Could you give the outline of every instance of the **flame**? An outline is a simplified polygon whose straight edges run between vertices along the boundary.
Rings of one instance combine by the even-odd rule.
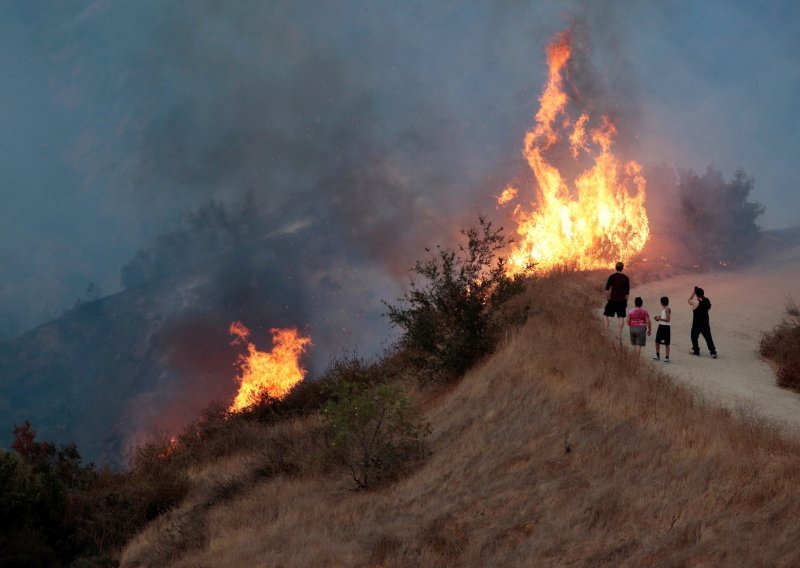
[[[517,196],[518,190],[512,186],[508,186],[501,194],[497,199],[498,205],[504,205],[511,201]]]
[[[621,164],[611,151],[617,130],[608,116],[601,116],[593,124],[588,113],[584,112],[573,122],[566,109],[570,99],[564,89],[564,79],[572,48],[571,35],[564,31],[547,48],[548,80],[540,99],[540,107],[535,116],[535,126],[525,134],[523,154],[538,183],[538,207],[531,212],[518,205],[513,214],[519,236],[509,252],[508,265],[510,274],[520,274],[532,265],[541,270],[567,265],[580,269],[588,269],[605,267],[619,260],[627,260],[642,250],[649,236],[649,225],[644,205],[646,181],[640,165],[633,161]],[[571,168],[580,169],[579,161],[592,165],[576,176],[571,187],[563,174],[547,157],[563,142],[569,144],[569,153],[573,159]],[[497,203],[502,205],[508,201],[504,191]]]
[[[229,410],[233,412],[244,410],[255,402],[264,394],[277,399],[283,398],[295,384],[302,381],[307,371],[299,364],[299,358],[311,343],[310,338],[301,336],[296,329],[271,329],[273,348],[270,352],[261,352],[248,340],[251,331],[239,321],[232,323],[229,330],[234,337],[233,344],[247,343],[248,353],[239,357],[240,374],[237,378],[240,383],[239,390]]]

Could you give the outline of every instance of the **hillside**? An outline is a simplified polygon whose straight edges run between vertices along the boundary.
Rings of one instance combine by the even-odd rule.
[[[314,453],[309,440],[317,422],[313,416],[271,426],[247,435],[248,446],[220,461],[191,470],[192,488],[181,506],[150,524],[123,552],[122,566],[560,566],[799,565],[800,443],[754,415],[724,409],[708,403],[646,361],[639,362],[603,336],[593,315],[600,286],[587,275],[571,274],[534,282],[527,293],[533,307],[528,323],[509,334],[496,353],[447,390],[419,390],[418,400],[432,426],[430,458],[402,479],[367,492],[351,492],[345,478],[298,462],[293,474],[274,464],[276,443],[297,457]]]
[[[175,432],[194,419],[210,400],[229,398],[236,388],[234,379],[237,350],[230,345],[229,324],[239,319],[262,331],[272,326],[297,325],[307,319],[291,299],[298,295],[293,265],[284,263],[281,272],[275,268],[284,261],[262,243],[215,255],[171,274],[99,300],[86,303],[33,330],[0,343],[0,443],[6,447],[11,441],[12,424],[30,420],[42,439],[64,444],[76,442],[85,459],[115,466],[125,464],[125,452],[131,444],[158,431]]]

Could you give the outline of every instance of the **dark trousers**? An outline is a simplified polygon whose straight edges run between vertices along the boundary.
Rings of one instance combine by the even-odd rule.
[[[693,352],[698,353],[700,352],[698,341],[699,336],[703,335],[711,355],[716,354],[715,346],[712,337],[709,324],[693,324],[691,330],[691,339]]]

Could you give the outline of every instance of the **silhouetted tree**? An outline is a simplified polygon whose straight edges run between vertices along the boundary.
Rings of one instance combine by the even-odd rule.
[[[710,264],[725,263],[739,263],[749,260],[755,252],[760,236],[760,229],[756,222],[757,218],[765,212],[764,205],[748,200],[755,180],[739,168],[731,181],[726,181],[719,170],[710,166],[702,177],[689,170],[679,172],[679,191],[681,218],[675,220],[675,226],[688,250],[701,262]]]
[[[121,282],[124,288],[134,287],[178,271],[182,268],[217,254],[236,244],[253,237],[260,227],[257,210],[252,194],[248,194],[242,204],[235,213],[230,213],[225,204],[212,200],[205,201],[194,211],[185,216],[177,230],[160,235],[152,247],[138,250],[121,270]]]
[[[431,370],[434,374],[445,378],[458,376],[494,348],[499,326],[495,317],[505,303],[524,289],[524,279],[507,275],[506,259],[499,254],[509,243],[502,233],[502,228],[496,229],[481,216],[479,226],[461,231],[467,242],[456,251],[437,246],[437,253],[426,260],[416,262],[410,282],[410,288],[396,306],[384,302],[388,308],[387,315],[392,323],[403,331],[400,341],[420,368]]]

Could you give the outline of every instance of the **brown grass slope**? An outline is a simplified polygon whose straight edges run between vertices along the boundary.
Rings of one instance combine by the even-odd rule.
[[[349,492],[343,479],[310,467],[301,475],[283,475],[253,482],[223,500],[200,495],[232,473],[246,481],[253,455],[243,454],[197,476],[196,496],[146,529],[124,551],[122,566],[523,566],[800,566],[800,443],[747,414],[736,415],[707,404],[645,362],[639,364],[600,335],[598,322],[590,315],[597,292],[583,275],[561,275],[535,283],[529,292],[533,307],[529,322],[509,335],[497,353],[447,392],[423,396],[422,403],[433,428],[430,459],[405,478],[370,492]],[[314,425],[297,423],[280,428],[309,431]],[[180,522],[191,525],[191,530],[180,530]]]

